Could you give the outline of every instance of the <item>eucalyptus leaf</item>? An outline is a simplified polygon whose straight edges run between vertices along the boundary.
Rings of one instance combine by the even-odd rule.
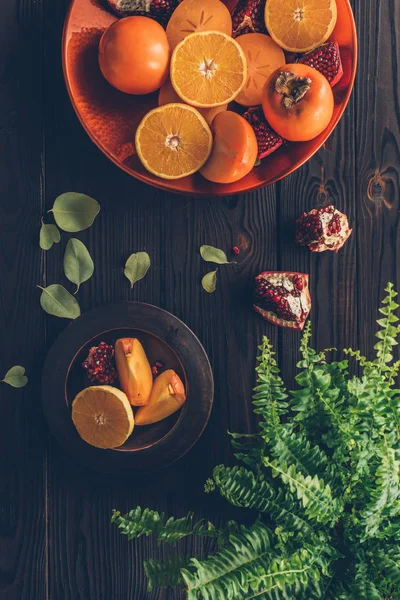
[[[212,246],[204,245],[200,247],[200,254],[204,261],[208,262],[212,262],[218,264],[230,264],[226,255],[224,251],[221,250]]]
[[[62,286],[58,284],[53,284],[44,289],[40,286],[36,286],[42,290],[40,301],[42,308],[49,314],[62,318],[74,319],[78,317],[81,313],[79,305],[76,299]]]
[[[67,192],[57,197],[54,203],[53,208],[50,212],[53,212],[56,223],[63,230],[69,232],[76,232],[84,230],[91,226],[100,209],[99,203],[91,197],[84,194],[72,192]]]
[[[69,280],[77,285],[77,289],[75,293],[78,291],[81,284],[89,279],[93,275],[94,269],[94,263],[85,245],[79,240],[75,238],[71,238],[68,242],[65,250],[64,259],[64,273]]]
[[[217,270],[207,273],[202,279],[202,286],[205,291],[211,294],[211,293],[215,292],[216,288],[217,280],[217,275],[218,269],[215,269]]]
[[[136,282],[144,278],[151,265],[151,261],[149,255],[145,252],[139,252],[131,255],[128,259],[125,265],[124,274],[130,282],[132,289]]]
[[[15,388],[20,388],[24,387],[28,383],[28,379],[25,373],[25,368],[18,365],[13,367],[7,372],[5,376],[1,381]]]
[[[56,225],[52,224],[45,224],[42,219],[42,223],[40,231],[40,240],[39,238],[40,247],[44,250],[48,250],[52,247],[54,243],[59,243],[61,238],[60,233]]]

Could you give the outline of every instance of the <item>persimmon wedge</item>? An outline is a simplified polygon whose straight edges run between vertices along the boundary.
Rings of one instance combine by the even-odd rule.
[[[136,406],[142,406],[148,403],[153,386],[153,378],[151,368],[144,349],[139,340],[135,338],[123,338],[116,341],[115,348],[115,360],[121,388],[125,393],[131,405]]]
[[[183,0],[177,7],[173,13],[169,21],[166,30],[166,34],[172,51],[187,35],[195,32],[211,30],[215,31],[219,31],[231,36],[232,32],[232,21],[230,13],[225,4],[220,0]]]
[[[135,417],[135,421],[136,425],[141,426],[152,424],[167,418],[181,408],[186,400],[186,396],[184,384],[175,371],[168,369],[158,376],[154,383],[149,403],[145,406],[137,410]]]

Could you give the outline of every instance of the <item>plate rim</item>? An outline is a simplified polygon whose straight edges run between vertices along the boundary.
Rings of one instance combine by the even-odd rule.
[[[71,455],[97,471],[107,472],[136,471],[152,470],[168,466],[183,457],[197,442],[205,430],[211,414],[214,397],[214,379],[210,361],[204,348],[197,336],[183,321],[165,309],[145,302],[123,301],[105,304],[84,313],[72,322],[59,334],[47,354],[41,377],[41,403],[45,418],[52,435],[60,446]],[[66,383],[71,365],[77,353],[91,338],[99,335],[104,331],[123,329],[140,329],[156,336],[166,343],[177,356],[183,367],[189,388],[189,402],[185,405],[186,409],[171,430],[155,443],[141,450],[129,451],[104,450],[92,447],[81,439],[73,425],[69,407],[66,402]],[[158,316],[159,320],[154,331],[146,327],[146,322]],[[195,348],[195,351],[181,353],[184,347]],[[197,376],[196,385],[190,382]],[[162,329],[165,335],[159,335]]]
[[[119,160],[92,134],[85,120],[81,115],[74,97],[69,80],[67,62],[67,31],[72,12],[76,3],[82,0],[71,0],[64,23],[62,37],[62,67],[64,80],[71,103],[78,119],[90,139],[111,162],[132,177],[152,187],[167,192],[185,196],[199,198],[222,197],[251,193],[278,182],[290,175],[300,168],[318,152],[336,128],[346,109],[353,91],[358,62],[358,37],[353,10],[349,0],[344,0],[350,19],[352,42],[353,63],[348,86],[339,110],[334,119],[323,134],[321,140],[295,164],[290,166],[284,174],[273,176],[270,181],[258,182],[242,188],[227,191],[223,185],[220,190],[214,186],[212,190],[185,190],[174,187],[174,180],[153,179],[145,173],[135,171]]]

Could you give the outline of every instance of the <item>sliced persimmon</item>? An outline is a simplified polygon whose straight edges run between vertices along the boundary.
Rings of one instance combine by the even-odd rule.
[[[169,43],[172,51],[187,35],[195,32],[204,31],[219,31],[231,36],[232,32],[232,21],[230,13],[225,4],[220,0],[183,0],[174,11],[167,25],[166,32]]]

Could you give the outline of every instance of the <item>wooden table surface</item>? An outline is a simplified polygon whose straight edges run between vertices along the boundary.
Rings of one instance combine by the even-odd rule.
[[[398,267],[400,146],[399,51],[400,9],[395,0],[353,0],[360,45],[358,74],[352,99],[339,126],[320,152],[308,164],[279,184],[248,195],[222,199],[197,200],[164,193],[138,183],[109,162],[86,136],[69,103],[61,72],[60,38],[68,0],[0,0],[0,283],[1,375],[15,363],[26,366],[30,384],[22,391],[0,384],[0,597],[9,600],[121,600],[180,599],[179,592],[147,592],[142,560],[162,554],[150,537],[131,544],[109,522],[112,509],[127,510],[139,504],[182,517],[189,509],[219,524],[231,514],[225,501],[203,494],[203,484],[214,465],[233,459],[226,431],[248,431],[255,425],[250,405],[256,347],[266,333],[277,347],[286,381],[294,375],[299,335],[295,332],[279,330],[251,312],[252,277],[263,269],[298,270],[311,274],[313,338],[318,347],[356,347],[369,354],[372,350],[377,307],[388,279],[400,286]],[[56,196],[65,191],[83,191],[99,200],[102,210],[93,227],[77,235],[90,248],[96,267],[94,277],[80,289],[79,300],[83,311],[112,301],[141,300],[164,307],[186,322],[204,343],[214,369],[216,392],[212,418],[200,442],[182,461],[160,473],[122,478],[93,473],[71,460],[50,436],[40,406],[40,375],[47,350],[68,322],[43,313],[36,284],[67,283],[62,270],[62,258],[67,236],[47,254],[38,249],[39,220],[51,206]],[[300,212],[325,203],[329,199],[348,214],[355,232],[340,254],[313,255],[293,243],[293,223]],[[222,267],[217,292],[210,296],[201,289],[200,278],[207,270],[197,251],[203,242],[229,249],[235,244],[242,248],[239,267]],[[153,265],[146,278],[131,291],[122,273],[125,258],[138,249],[150,253]],[[199,549],[190,541],[182,546],[189,554]]]

